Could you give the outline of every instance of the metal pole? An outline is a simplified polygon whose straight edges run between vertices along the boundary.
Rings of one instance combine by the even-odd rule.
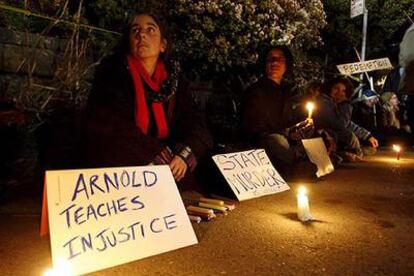
[[[368,20],[368,10],[366,7],[366,0],[363,0],[363,10],[364,8],[363,21],[362,39],[361,56],[361,61],[365,61],[366,51],[367,32]],[[376,108],[374,104],[373,109],[373,113],[374,127],[377,127],[376,112]],[[369,83],[370,81],[370,87],[372,91],[373,89],[373,82],[372,78],[368,78]],[[362,95],[362,88],[359,92],[359,97],[363,96]],[[361,80],[363,81],[364,74],[361,74]]]
[[[368,18],[368,11],[366,8],[366,0],[363,0],[363,12],[364,10],[363,17],[363,24],[362,37],[361,56],[360,60],[363,61],[365,61],[366,49],[367,32]],[[361,74],[360,77],[363,85],[364,79],[364,74]],[[362,95],[362,88],[359,92],[358,96],[361,97]]]
[[[363,3],[364,8],[363,21],[362,41],[361,57],[361,61],[365,61],[366,47],[367,30],[368,20],[368,11],[366,7],[366,1],[364,0]]]

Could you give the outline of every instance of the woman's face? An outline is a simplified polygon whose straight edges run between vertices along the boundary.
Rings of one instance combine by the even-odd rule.
[[[330,96],[333,100],[336,103],[340,103],[347,100],[346,91],[346,86],[342,83],[337,83],[331,88],[330,92]]]
[[[135,17],[131,25],[129,36],[130,48],[130,54],[139,59],[154,58],[158,58],[159,55],[165,51],[166,47],[166,40],[162,36],[159,26],[151,16],[143,14]]]
[[[393,94],[389,101],[391,106],[394,107],[398,107],[399,103],[398,96],[397,98],[396,94]]]

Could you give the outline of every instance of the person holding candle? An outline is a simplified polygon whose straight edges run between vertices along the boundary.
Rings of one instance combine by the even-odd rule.
[[[84,166],[95,167],[132,166],[155,164],[165,164],[169,166],[176,181],[180,181],[194,169],[200,159],[212,145],[212,140],[206,126],[203,114],[196,105],[191,91],[186,88],[181,75],[179,64],[168,59],[169,48],[174,44],[167,36],[166,25],[159,16],[149,13],[135,13],[132,17],[114,54],[104,59],[96,71],[92,90],[84,113],[83,124],[83,142]]]
[[[285,111],[285,115],[288,125],[293,125],[299,122],[306,120],[310,115],[312,117],[316,107],[315,105],[317,97],[320,95],[322,87],[322,83],[315,81],[310,81],[306,86],[303,94],[299,93],[289,98],[286,104]],[[310,103],[313,104],[312,114],[310,114],[309,110],[306,106]]]
[[[322,89],[322,83],[318,81],[310,81],[306,86],[303,94],[298,94],[294,96],[289,99],[286,105],[286,109],[285,113],[289,125],[295,124],[297,122],[302,122],[312,117],[312,121],[314,116],[318,111],[318,107],[316,106],[317,100],[321,93]],[[338,159],[343,160],[336,155],[336,142],[334,138],[330,132],[323,129],[318,129],[313,135],[313,136],[322,138],[326,147],[328,154],[331,158],[334,163],[336,163]]]
[[[282,174],[286,175],[294,162],[306,158],[306,154],[304,149],[302,143],[295,143],[290,139],[290,134],[299,132],[292,132],[293,128],[289,128],[290,124],[288,122],[286,114],[286,104],[291,95],[287,84],[285,80],[285,75],[291,71],[293,64],[293,56],[287,47],[283,46],[266,47],[261,56],[264,72],[264,76],[246,90],[242,101],[241,124],[247,140],[254,147],[264,147],[273,164]],[[308,133],[313,133],[313,120],[305,120],[301,126],[302,134]]]

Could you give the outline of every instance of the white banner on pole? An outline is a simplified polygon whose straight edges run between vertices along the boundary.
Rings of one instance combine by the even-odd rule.
[[[387,58],[383,58],[381,59],[371,60],[360,62],[352,63],[337,65],[337,68],[341,74],[345,75],[349,75],[378,70],[387,69],[392,69],[393,67],[389,59]]]
[[[350,15],[351,18],[353,18],[357,16],[362,15],[364,12],[364,0],[351,0]]]

